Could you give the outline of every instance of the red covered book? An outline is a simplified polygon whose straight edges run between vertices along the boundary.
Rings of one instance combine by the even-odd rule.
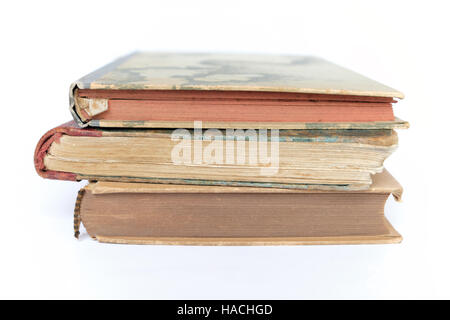
[[[293,56],[197,54],[135,53],[121,58],[75,82],[70,90],[72,114],[80,126],[109,127],[191,128],[194,121],[202,121],[205,128],[272,128],[295,129],[309,128],[305,123],[322,124],[324,128],[338,124],[343,128],[354,128],[350,124],[373,122],[395,122],[392,106],[403,93],[317,57]]]
[[[264,149],[260,142],[260,130],[253,130],[256,135],[250,136],[251,130],[234,130],[231,136],[229,130],[215,130],[214,140],[206,138],[208,130],[200,131],[200,136],[194,134],[193,130],[184,130],[184,137],[174,136],[177,130],[163,129],[144,129],[126,130],[122,128],[80,128],[72,121],[46,132],[36,147],[34,163],[38,174],[45,178],[69,180],[87,180],[209,185],[230,186],[240,186],[324,190],[361,190],[369,188],[372,181],[371,175],[383,171],[383,161],[397,148],[397,134],[393,129],[361,130],[276,130],[276,134],[270,131],[266,138],[267,145]],[[195,152],[198,147],[200,151],[198,160]]]

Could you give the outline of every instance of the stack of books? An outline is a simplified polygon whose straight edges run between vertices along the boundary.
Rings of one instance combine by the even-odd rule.
[[[81,222],[91,237],[108,243],[238,245],[400,243],[401,237],[384,217],[384,204],[391,193],[399,201],[402,191],[401,185],[383,168],[383,162],[397,148],[398,140],[395,129],[408,128],[408,123],[395,117],[392,105],[404,96],[400,92],[346,69],[319,58],[307,56],[224,55],[218,54],[134,53],[117,60],[75,82],[70,89],[70,109],[74,120],[48,131],[40,140],[36,148],[34,162],[38,174],[44,178],[76,181],[89,179],[89,184],[80,190],[75,206],[74,225],[77,238]]]

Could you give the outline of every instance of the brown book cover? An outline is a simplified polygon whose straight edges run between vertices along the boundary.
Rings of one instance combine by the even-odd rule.
[[[89,235],[101,242],[136,244],[216,245],[289,245],[312,244],[364,244],[399,243],[402,238],[393,228],[384,216],[384,204],[391,193],[399,201],[403,189],[386,170],[374,176],[374,182],[370,189],[357,192],[338,192],[236,187],[216,187],[130,183],[104,182],[91,183],[80,190],[75,209],[75,234],[78,238],[80,222],[84,225]]]
[[[204,128],[264,128],[301,129],[307,126],[320,124],[321,128],[358,128],[361,123],[377,122],[386,126],[396,122],[391,105],[404,95],[391,88],[344,68],[317,57],[307,56],[286,56],[264,55],[158,53],[138,52],[118,59],[73,83],[70,92],[71,113],[80,126],[113,127],[191,128],[194,121],[204,121]]]

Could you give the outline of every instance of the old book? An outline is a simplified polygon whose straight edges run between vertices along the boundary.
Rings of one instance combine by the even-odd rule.
[[[401,198],[402,188],[388,172],[385,171],[374,176],[374,182],[369,190],[355,192],[315,191],[237,187],[216,187],[106,182],[91,183],[79,192],[74,215],[75,234],[78,238],[80,222],[84,225],[89,235],[101,242],[139,244],[217,245],[264,245],[398,243],[402,238],[392,227],[384,216],[384,204],[391,193],[397,200]]]
[[[246,131],[206,130],[192,131],[184,130],[182,136],[174,136],[174,131],[158,129],[139,129],[135,130],[111,129],[78,128],[73,121],[54,129],[45,134],[38,143],[35,154],[35,166],[38,173],[45,178],[72,180],[92,180],[184,184],[264,187],[306,189],[359,190],[368,189],[372,182],[371,175],[383,171],[383,161],[397,148],[397,133],[393,130],[314,130]],[[207,135],[214,132],[214,137]]]
[[[320,58],[308,56],[291,56],[210,54],[152,53],[140,52],[123,57],[73,83],[70,90],[70,109],[79,126],[114,127],[191,128],[194,121],[203,121],[204,128],[269,128],[292,129],[314,128],[315,124],[320,124],[320,128],[359,128],[360,124],[375,122],[377,126],[392,126],[396,121],[391,105],[404,95],[398,91]]]

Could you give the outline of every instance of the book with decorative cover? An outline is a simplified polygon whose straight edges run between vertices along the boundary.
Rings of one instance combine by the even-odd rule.
[[[230,54],[158,53],[138,52],[120,58],[73,83],[70,90],[70,110],[76,122],[81,126],[106,127],[191,128],[194,121],[203,121],[203,128],[234,128],[331,129],[389,128],[408,125],[394,116],[392,104],[404,97],[402,93],[354,72],[317,57],[307,56],[244,55]]]

